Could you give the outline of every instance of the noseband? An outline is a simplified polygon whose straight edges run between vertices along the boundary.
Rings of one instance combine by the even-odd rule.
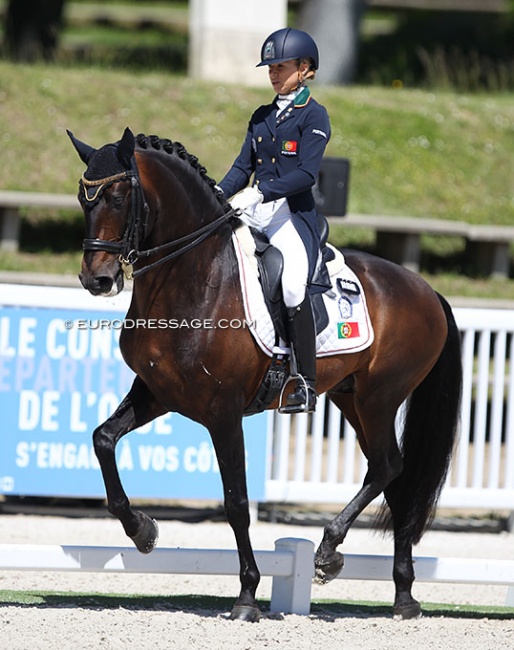
[[[149,208],[145,198],[135,157],[133,157],[131,163],[131,169],[97,180],[87,180],[83,174],[80,184],[83,189],[85,201],[93,205],[99,201],[104,190],[114,182],[130,180],[132,187],[130,211],[122,241],[115,241],[87,238],[83,240],[83,251],[103,252],[118,254],[118,258],[127,279],[131,280],[172,259],[192,249],[206,239],[219,227],[230,218],[239,213],[235,210],[231,209],[212,222],[180,238],[155,247],[150,249],[140,250],[139,245],[147,236]],[[140,259],[170,248],[177,248],[162,258],[137,270],[133,270],[133,265]],[[98,187],[91,198],[88,194],[88,188]]]

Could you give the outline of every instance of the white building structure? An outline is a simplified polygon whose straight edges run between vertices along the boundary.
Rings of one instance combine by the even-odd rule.
[[[254,67],[259,61],[261,47],[266,37],[273,32],[287,26],[287,0],[189,0],[189,31],[190,35],[189,58],[189,74],[194,79],[235,83],[248,86],[266,86],[269,82],[266,69]]]

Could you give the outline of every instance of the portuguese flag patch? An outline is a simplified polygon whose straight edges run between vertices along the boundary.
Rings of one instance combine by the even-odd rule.
[[[337,323],[338,333],[338,339],[345,339],[357,337],[359,336],[359,326],[358,322],[351,322],[346,321]]]
[[[289,140],[290,141],[282,141],[282,153],[286,154],[293,155],[297,153],[297,145],[298,145],[297,141],[293,141]]]

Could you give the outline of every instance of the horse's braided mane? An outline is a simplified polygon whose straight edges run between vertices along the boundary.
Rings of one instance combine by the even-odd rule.
[[[216,181],[207,175],[207,171],[205,167],[201,165],[197,157],[187,151],[184,145],[179,142],[173,142],[168,139],[160,138],[155,135],[146,135],[141,133],[136,136],[136,143],[139,148],[144,150],[151,149],[164,152],[171,155],[175,155],[189,164],[209,186],[219,202],[225,207],[229,207],[228,201],[224,197],[223,193],[216,188]]]

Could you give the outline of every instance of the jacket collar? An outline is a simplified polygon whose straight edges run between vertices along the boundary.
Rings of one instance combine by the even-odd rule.
[[[284,121],[292,115],[294,108],[302,108],[307,105],[311,98],[310,90],[306,85],[292,102],[289,108],[284,109],[277,118],[276,113],[276,104],[277,96],[270,106],[272,109],[265,118],[265,121],[272,134],[276,134],[276,125]]]
[[[311,98],[310,90],[306,85],[291,99],[290,104],[295,108],[302,108],[307,105]],[[285,99],[286,97],[277,95],[274,100],[272,105],[277,108],[279,96]],[[294,93],[291,93],[291,98]]]

